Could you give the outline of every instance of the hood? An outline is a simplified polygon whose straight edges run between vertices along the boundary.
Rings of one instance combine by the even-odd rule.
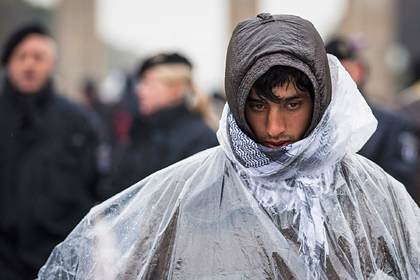
[[[229,106],[225,106],[217,134],[220,145],[231,162],[236,172],[256,199],[275,220],[285,211],[291,211],[294,221],[299,221],[297,228],[298,240],[304,253],[307,265],[316,270],[312,265],[322,263],[323,255],[329,253],[326,229],[322,226],[324,222],[323,210],[325,205],[321,205],[325,199],[319,199],[325,195],[330,196],[331,187],[335,184],[344,158],[355,160],[355,154],[366,142],[376,129],[377,123],[369,107],[357,88],[354,82],[336,57],[328,55],[332,85],[331,101],[318,124],[308,136],[296,142],[276,150],[270,149],[254,141],[240,128],[229,109]],[[343,178],[351,178],[345,174]]]
[[[227,54],[225,80],[225,88],[227,100],[232,114],[241,130],[251,137],[255,137],[246,121],[244,112],[246,99],[254,82],[272,66],[280,65],[294,67],[307,75],[313,84],[314,90],[314,107],[312,121],[305,137],[314,129],[321,119],[331,100],[331,81],[327,57],[322,39],[313,25],[308,21],[296,16],[288,15],[279,15],[261,14],[254,18],[250,18],[240,22],[234,30],[228,47]]]
[[[274,178],[277,180],[281,180],[319,174],[331,168],[335,163],[346,155],[352,155],[359,151],[376,129],[377,122],[365,100],[358,90],[354,82],[336,57],[329,55],[328,57],[330,68],[332,87],[331,101],[317,125],[308,136],[294,143],[275,150],[270,149],[256,142],[241,129],[230,106],[226,106],[219,124],[219,129],[217,133],[218,139],[224,151],[234,164],[253,176]]]

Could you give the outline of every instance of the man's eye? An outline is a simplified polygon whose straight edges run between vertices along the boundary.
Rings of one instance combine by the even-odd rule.
[[[258,110],[263,110],[265,108],[264,104],[255,103],[257,104],[253,104],[251,105],[253,109]]]
[[[291,103],[287,104],[288,107],[292,109],[296,109],[295,108],[299,107],[300,103]]]
[[[22,53],[17,56],[18,60],[24,60],[26,56],[26,54],[24,53]]]
[[[39,54],[35,54],[34,56],[34,60],[37,61],[41,61],[43,58],[43,56]]]

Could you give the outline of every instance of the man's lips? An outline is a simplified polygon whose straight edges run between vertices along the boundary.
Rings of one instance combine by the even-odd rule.
[[[24,77],[25,80],[29,82],[33,81],[35,78],[35,74],[32,72],[25,72]]]
[[[278,149],[287,145],[291,144],[293,142],[289,141],[267,141],[265,142],[266,146],[267,147],[273,149]]]

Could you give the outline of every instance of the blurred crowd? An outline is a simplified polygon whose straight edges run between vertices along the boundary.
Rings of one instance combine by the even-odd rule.
[[[127,75],[118,100],[108,104],[101,102],[98,86],[87,78],[83,85],[84,103],[80,104],[68,100],[58,93],[54,85],[53,76],[58,57],[56,43],[44,26],[36,22],[30,22],[11,33],[2,49],[2,63],[5,73],[0,91],[0,185],[0,274],[2,279],[35,279],[39,269],[45,262],[54,246],[61,242],[87,213],[92,206],[103,201],[156,171],[205,149],[218,145],[215,133],[218,121],[212,108],[212,97],[199,91],[192,78],[192,63],[185,57],[177,53],[159,54],[141,62],[138,70],[131,75]]]
[[[101,98],[101,87],[87,77],[82,87],[85,104],[76,104],[57,93],[52,78],[58,57],[54,40],[44,26],[38,23],[31,23],[14,30],[2,45],[1,60],[4,71],[0,91],[0,205],[0,269],[3,279],[33,279],[55,245],[62,241],[89,210],[94,205],[118,193],[152,173],[208,148],[218,145],[216,134],[220,109],[224,104],[223,94],[210,95],[200,92],[193,79],[193,65],[188,58],[178,53],[167,53],[157,54],[140,62],[135,72],[123,76],[123,85],[116,94],[118,99],[106,104]],[[400,111],[393,111],[371,104],[363,86],[368,76],[368,66],[360,56],[356,44],[347,38],[336,38],[326,45],[327,52],[337,56],[365,97],[378,121],[377,131],[360,152],[404,184],[416,202],[420,204],[420,167],[418,158],[420,129],[420,62],[417,67],[412,85],[397,95]]]

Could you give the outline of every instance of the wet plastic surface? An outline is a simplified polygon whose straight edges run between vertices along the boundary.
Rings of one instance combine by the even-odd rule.
[[[225,109],[218,135],[221,146],[200,153],[154,174],[105,202],[93,208],[62,244],[57,246],[39,275],[39,279],[420,279],[420,211],[403,186],[370,161],[355,154],[375,130],[376,123],[367,105],[349,76],[335,58],[329,57],[333,87],[332,101],[320,123],[308,137],[289,146],[276,154],[271,154],[255,143],[245,151],[231,143],[235,124],[229,121],[228,107]],[[261,166],[245,167],[240,159],[260,161],[260,156],[268,158]]]

